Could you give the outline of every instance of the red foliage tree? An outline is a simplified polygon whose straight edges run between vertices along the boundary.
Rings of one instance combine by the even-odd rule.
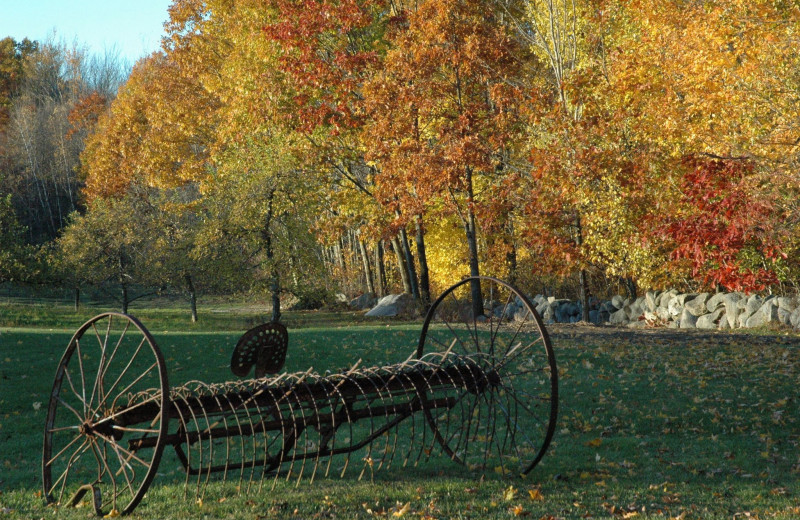
[[[685,171],[681,185],[682,198],[679,212],[657,227],[657,234],[673,242],[672,261],[690,266],[692,276],[707,287],[720,286],[730,290],[759,291],[778,280],[768,263],[783,255],[776,239],[778,212],[769,199],[753,183],[757,181],[752,162],[742,159],[714,159],[694,156],[683,160]]]

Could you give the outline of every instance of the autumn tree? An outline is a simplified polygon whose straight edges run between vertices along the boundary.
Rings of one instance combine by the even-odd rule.
[[[393,46],[387,53],[383,69],[365,88],[372,120],[365,133],[373,158],[380,166],[381,173],[377,178],[383,197],[420,219],[425,208],[438,208],[442,214],[455,216],[460,220],[464,235],[470,275],[480,275],[480,260],[477,215],[486,210],[493,202],[484,190],[494,183],[494,178],[502,168],[502,152],[513,128],[505,116],[514,110],[515,87],[509,85],[509,80],[519,75],[518,48],[499,18],[481,2],[466,0],[423,1],[415,9],[401,12],[389,40]],[[475,316],[483,314],[479,283],[472,286]]]
[[[92,117],[79,118],[83,101],[91,99],[94,113],[102,111],[126,72],[112,54],[106,54],[101,60],[77,45],[68,45],[52,41],[32,42],[26,39],[19,43],[7,38],[0,43],[0,170],[0,196],[9,196],[17,220],[25,230],[24,241],[40,249],[36,256],[29,259],[29,276],[35,276],[36,283],[52,283],[52,273],[46,273],[46,259],[50,243],[67,223],[69,214],[82,206],[79,191],[81,184],[77,170],[84,139],[96,120]]]
[[[86,148],[81,157],[86,183],[85,193],[89,199],[122,196],[132,183],[139,182],[153,186],[174,187],[190,182],[197,182],[207,174],[205,167],[213,137],[213,120],[216,100],[194,79],[182,74],[178,66],[164,54],[155,53],[149,57],[139,61],[108,111],[100,116],[96,129],[86,142]]]
[[[798,186],[790,164],[796,164],[798,132],[797,122],[798,98],[796,92],[798,59],[793,36],[800,27],[795,6],[770,2],[708,2],[703,4],[647,1],[634,3],[605,2],[603,12],[627,23],[618,23],[615,34],[603,48],[603,74],[609,79],[603,94],[606,105],[615,107],[613,124],[624,141],[646,151],[647,163],[639,162],[641,170],[658,177],[657,196],[650,199],[656,211],[665,212],[670,200],[686,199],[690,179],[698,180],[695,166],[709,174],[720,170],[718,160],[728,165],[720,169],[740,180],[742,174],[734,164],[745,164],[747,183],[755,197],[744,206],[769,199],[772,210],[757,217],[763,227],[789,237],[798,220],[795,192]],[[702,183],[692,189],[708,189],[702,197],[711,201],[720,195],[715,182]],[[641,229],[639,235],[652,243],[660,239],[650,233],[660,228]],[[712,279],[720,274],[706,264]],[[671,257],[685,255],[679,247]]]
[[[758,185],[758,177],[754,175],[752,162],[743,160],[722,160],[694,157],[684,160],[685,173],[682,180],[680,205],[657,226],[657,230],[674,244],[672,259],[678,268],[687,265],[692,276],[706,288],[714,289],[720,287],[734,291],[758,291],[778,282],[777,277],[770,264],[785,256],[779,245],[775,202],[766,197]]]
[[[349,0],[345,1],[313,0],[302,2],[274,0],[277,18],[266,26],[266,36],[279,47],[278,71],[283,77],[281,90],[286,95],[275,122],[303,136],[310,145],[306,167],[318,173],[320,185],[335,192],[330,201],[337,205],[330,213],[332,220],[326,227],[333,228],[356,224],[360,234],[378,242],[377,251],[382,252],[381,242],[390,240],[405,291],[429,303],[429,284],[426,278],[427,266],[422,228],[416,225],[417,261],[411,251],[407,230],[410,220],[398,205],[384,205],[376,192],[375,181],[378,170],[364,159],[366,151],[362,136],[367,117],[362,90],[366,81],[379,69],[387,44],[384,37],[387,25],[392,23],[399,7],[379,0]],[[416,262],[420,264],[421,280],[417,278]]]

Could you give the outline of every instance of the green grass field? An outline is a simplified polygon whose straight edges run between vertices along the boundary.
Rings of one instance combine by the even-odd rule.
[[[544,459],[526,478],[502,479],[498,474],[479,475],[443,457],[411,470],[395,467],[359,481],[352,472],[343,479],[319,477],[314,481],[266,483],[262,490],[239,495],[235,483],[212,484],[199,504],[190,490],[185,499],[183,481],[177,473],[175,458],[165,452],[160,473],[132,517],[147,518],[475,518],[799,518],[800,511],[800,337],[773,331],[749,335],[611,331],[563,326],[552,331],[560,376],[560,413],[555,439]],[[41,495],[41,444],[47,403],[55,368],[74,328],[86,317],[64,309],[23,311],[19,305],[0,308],[0,518],[86,518],[94,515],[90,505],[73,509],[45,507]],[[289,315],[290,343],[286,371],[339,369],[361,359],[363,367],[404,360],[417,346],[420,324],[402,322],[366,324],[345,314],[298,313]],[[198,325],[187,324],[183,313],[162,309],[140,314],[166,356],[171,386],[193,379],[218,382],[234,379],[227,366],[239,332],[258,317],[245,313],[204,313]]]

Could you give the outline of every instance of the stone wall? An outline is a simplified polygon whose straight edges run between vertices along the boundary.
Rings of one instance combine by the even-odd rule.
[[[800,297],[784,297],[753,295],[735,292],[729,293],[680,293],[675,290],[648,292],[644,296],[634,299],[626,299],[618,295],[607,301],[590,300],[590,321],[596,324],[607,324],[636,328],[650,326],[660,326],[673,328],[722,329],[749,328],[777,323],[800,330]],[[580,302],[537,295],[531,300],[545,323],[572,323],[580,321],[582,308]]]

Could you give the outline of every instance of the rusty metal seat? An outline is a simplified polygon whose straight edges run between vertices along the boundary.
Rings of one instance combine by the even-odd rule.
[[[231,363],[231,370],[236,376],[246,377],[255,363],[255,377],[260,378],[268,374],[278,373],[284,366],[288,345],[288,331],[281,323],[265,323],[248,330],[239,340],[233,352]]]

